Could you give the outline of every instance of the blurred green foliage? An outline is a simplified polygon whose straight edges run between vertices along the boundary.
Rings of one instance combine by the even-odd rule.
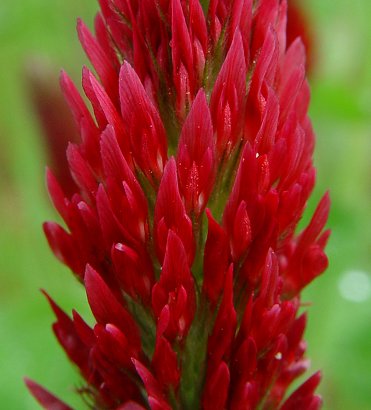
[[[0,253],[0,409],[38,409],[37,404],[26,391],[22,379],[25,374],[45,385],[78,409],[82,406],[72,390],[79,378],[54,339],[50,327],[53,317],[38,289],[45,288],[68,312],[74,307],[89,317],[83,290],[69,272],[54,259],[42,234],[41,225],[44,220],[58,218],[49,203],[44,186],[44,168],[46,153],[41,143],[40,130],[27,97],[26,68],[34,60],[47,60],[55,70],[55,83],[58,79],[59,66],[65,68],[78,83],[81,66],[86,62],[75,35],[75,18],[80,15],[91,27],[97,5],[94,0],[51,2],[44,0],[1,0],[0,7]],[[368,0],[303,0],[313,25],[317,50],[316,64],[312,77],[312,97],[311,114],[318,137],[316,156],[318,171],[318,185],[305,217],[307,221],[321,194],[329,187],[333,204],[329,225],[333,232],[328,248],[330,267],[324,276],[315,281],[304,294],[303,301],[310,301],[307,337],[309,346],[308,355],[312,360],[312,370],[323,369],[324,377],[320,390],[325,400],[325,410],[369,410],[371,405],[371,296],[366,286],[371,279],[371,161],[371,30],[369,24],[371,4]],[[345,298],[338,287],[346,272],[364,271],[363,299],[356,302]]]

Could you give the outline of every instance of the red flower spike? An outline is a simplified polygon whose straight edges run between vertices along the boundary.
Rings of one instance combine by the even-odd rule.
[[[287,398],[289,386],[309,368],[304,337],[307,316],[299,315],[301,290],[325,269],[328,263],[324,250],[330,233],[325,227],[329,209],[328,194],[321,200],[308,226],[299,234],[296,229],[315,184],[316,177],[312,159],[315,139],[308,113],[310,94],[305,74],[305,52],[301,39],[291,40],[286,30],[287,0],[212,0],[207,4],[198,0],[100,0],[101,11],[95,19],[95,36],[79,21],[79,37],[98,77],[83,68],[82,86],[95,114],[91,114],[70,78],[62,72],[61,85],[82,140],[68,148],[69,171],[76,182],[67,196],[51,173],[47,173],[48,190],[54,205],[63,218],[66,229],[50,221],[43,226],[51,249],[64,264],[71,268],[84,287],[95,322],[90,326],[74,311],[72,320],[49,298],[57,319],[52,328],[69,359],[77,365],[84,380],[80,395],[93,407],[126,410],[189,408],[208,410],[255,410],[259,408],[318,410],[322,400],[314,393],[320,378],[317,373]],[[64,404],[49,393],[31,382],[31,392],[47,410]]]
[[[174,158],[170,158],[165,168],[158,192],[154,215],[154,235],[157,255],[161,263],[164,259],[168,233],[170,229],[176,233],[182,241],[187,255],[189,266],[192,264],[194,257],[194,243],[192,225],[191,221],[186,213],[185,208],[180,196],[179,191],[176,164]]]
[[[194,213],[197,217],[202,213],[208,200],[214,181],[215,174],[213,129],[209,110],[204,91],[200,90],[196,97],[191,110],[183,126],[178,147],[177,166],[181,191],[184,198],[186,209],[188,213]]]
[[[164,127],[157,110],[146,93],[137,75],[131,66],[125,62],[121,68],[119,85],[120,93],[121,111],[125,128],[126,134],[130,136],[131,146],[135,159],[138,165],[149,180],[153,184],[159,181],[167,158],[167,146]]]

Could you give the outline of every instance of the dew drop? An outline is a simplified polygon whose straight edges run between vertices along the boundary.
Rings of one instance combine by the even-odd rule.
[[[281,360],[282,358],[282,354],[283,353],[280,352],[276,353],[275,358],[277,360]]]

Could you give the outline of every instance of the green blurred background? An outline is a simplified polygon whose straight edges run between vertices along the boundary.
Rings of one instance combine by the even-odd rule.
[[[75,35],[75,18],[80,15],[91,27],[97,6],[95,0],[63,1],[29,0],[1,0],[0,9],[0,326],[0,409],[38,409],[37,405],[24,388],[22,379],[25,374],[45,385],[78,409],[83,407],[72,391],[78,378],[54,339],[50,327],[53,317],[38,289],[45,288],[68,311],[75,307],[89,317],[84,293],[67,269],[55,260],[48,248],[41,229],[42,221],[58,218],[50,205],[44,186],[46,151],[41,142],[40,130],[27,95],[25,71],[35,61],[45,61],[56,75],[52,80],[57,82],[59,69],[64,67],[78,84],[82,64],[86,62]],[[333,232],[328,248],[330,267],[324,276],[315,281],[304,294],[304,300],[309,301],[308,354],[312,361],[312,370],[323,369],[324,377],[320,389],[325,401],[325,410],[371,410],[371,195],[371,36],[371,2],[367,0],[308,0],[303,4],[311,18],[317,46],[316,66],[312,78],[312,95],[311,114],[318,137],[316,160],[318,171],[318,184],[308,209],[313,210],[316,201],[326,189],[330,188],[333,205],[329,225]]]

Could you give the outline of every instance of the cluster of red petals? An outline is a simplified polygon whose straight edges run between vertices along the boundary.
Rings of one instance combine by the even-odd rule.
[[[202,409],[206,410],[247,409],[315,410],[321,407],[321,399],[314,393],[321,377],[317,372],[288,397],[287,387],[308,368],[303,337],[307,317],[300,313],[300,290],[325,270],[328,261],[323,251],[330,232],[323,230],[329,210],[328,194],[321,200],[308,226],[300,233],[295,232],[316,179],[312,161],[314,137],[308,114],[309,90],[305,75],[305,50],[299,38],[286,47],[286,0],[187,0],[100,0],[101,12],[96,16],[94,36],[80,20],[77,27],[80,39],[98,77],[87,68],[83,68],[82,85],[94,116],[67,75],[62,73],[61,84],[81,135],[81,144],[70,144],[67,153],[70,170],[79,192],[68,198],[50,171],[47,176],[49,193],[67,228],[50,221],[43,226],[51,248],[84,285],[96,324],[91,328],[76,311],[71,318],[47,295],[57,319],[52,328],[71,361],[77,365],[86,384],[78,389],[92,408],[130,410]],[[28,380],[29,389],[46,409],[70,409],[38,384]]]

